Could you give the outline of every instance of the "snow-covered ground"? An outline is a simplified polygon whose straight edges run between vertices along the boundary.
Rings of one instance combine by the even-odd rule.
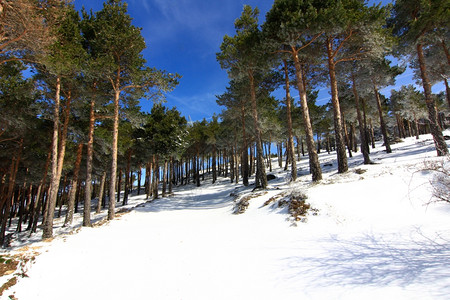
[[[287,172],[276,170],[277,179],[270,181],[268,192],[257,191],[246,212],[238,215],[233,213],[236,196],[250,195],[252,189],[229,183],[228,179],[222,179],[213,185],[207,179],[199,189],[191,185],[177,189],[173,196],[147,203],[142,196],[132,198],[131,204],[143,203],[131,211],[102,226],[82,229],[73,234],[61,235],[49,242],[35,242],[24,248],[15,247],[10,253],[38,254],[33,262],[27,265],[26,273],[29,277],[20,278],[15,286],[4,292],[2,300],[13,294],[18,300],[87,299],[342,299],[450,299],[450,204],[432,202],[430,182],[433,172],[422,171],[425,162],[443,160],[436,156],[431,136],[425,135],[418,141],[412,137],[392,146],[393,154],[386,154],[380,144],[370,155],[375,165],[363,165],[360,153],[349,159],[350,171],[344,174],[336,174],[335,153],[320,155],[321,164],[331,163],[332,167],[323,167],[324,179],[318,184],[312,184],[307,171],[307,158],[302,158],[300,176],[296,183],[288,184]],[[279,208],[276,202],[263,206],[265,201],[279,193],[305,192],[311,206],[319,210],[318,215],[310,214],[304,222],[293,222],[288,219],[287,208]]]

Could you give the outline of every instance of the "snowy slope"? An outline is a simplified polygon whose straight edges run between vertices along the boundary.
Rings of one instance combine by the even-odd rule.
[[[267,193],[257,192],[259,196],[251,199],[247,212],[239,215],[233,214],[235,195],[243,196],[251,193],[251,189],[232,184],[224,179],[213,185],[206,181],[199,189],[189,186],[176,191],[174,196],[142,205],[101,227],[83,228],[76,234],[59,236],[50,242],[34,243],[35,248],[19,249],[14,251],[36,251],[40,253],[29,267],[27,275],[3,295],[4,300],[11,294],[20,300],[85,299],[381,299],[450,299],[450,204],[431,203],[430,172],[420,171],[425,161],[437,161],[431,136],[422,136],[420,140],[410,139],[393,146],[393,153],[387,156],[379,145],[370,156],[377,165],[363,166],[359,153],[349,160],[350,172],[338,175],[334,167],[324,167],[324,180],[319,184],[312,184],[306,170],[307,158],[302,158],[300,174],[305,174],[294,184],[289,184],[284,171],[276,171],[277,179],[270,182]],[[309,215],[306,221],[294,223],[287,220],[287,208],[279,208],[276,203],[263,206],[264,202],[275,195],[299,190],[307,194],[309,203],[320,212],[317,216]],[[320,154],[321,163],[331,163],[335,166],[335,154]],[[141,196],[135,203],[144,203]]]

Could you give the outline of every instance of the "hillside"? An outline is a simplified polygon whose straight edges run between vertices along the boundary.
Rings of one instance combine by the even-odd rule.
[[[199,189],[192,185],[178,188],[171,197],[145,202],[143,196],[134,196],[130,202],[131,211],[101,226],[80,229],[78,225],[48,242],[39,242],[39,231],[29,244],[16,240],[11,250],[3,250],[3,255],[19,255],[35,258],[24,266],[27,277],[18,277],[18,283],[3,293],[3,300],[11,295],[20,300],[85,299],[378,299],[450,299],[450,204],[434,201],[431,183],[435,172],[423,170],[431,162],[449,165],[448,159],[437,158],[431,136],[425,135],[419,140],[411,138],[392,146],[393,153],[388,155],[380,145],[371,151],[371,159],[377,164],[365,166],[359,153],[349,160],[350,172],[338,175],[336,171],[335,153],[319,155],[325,178],[319,183],[313,185],[307,171],[307,158],[301,158],[298,182],[290,184],[285,171],[278,169],[273,172],[277,178],[270,181],[268,190],[252,192],[253,187],[230,184],[228,179],[221,179],[214,185],[207,179]],[[289,195],[303,195],[312,208],[298,221],[290,217],[287,206],[282,204]],[[249,195],[247,209],[242,214],[234,214],[236,202]],[[2,277],[2,284],[18,273]],[[92,216],[99,221],[103,216]]]

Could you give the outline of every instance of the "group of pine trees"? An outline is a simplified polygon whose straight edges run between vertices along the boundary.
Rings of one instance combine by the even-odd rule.
[[[425,124],[433,136],[438,156],[448,155],[448,150],[442,131],[450,106],[448,81],[450,59],[446,45],[450,16],[448,1],[415,1],[398,0],[392,5],[384,7],[377,5],[369,6],[366,1],[354,0],[327,1],[317,0],[275,0],[261,27],[258,23],[258,9],[245,6],[241,16],[235,22],[235,36],[225,36],[217,57],[223,69],[227,70],[230,80],[227,92],[218,97],[218,103],[227,107],[222,117],[240,123],[243,157],[244,162],[247,154],[249,123],[243,111],[249,111],[252,117],[252,143],[256,145],[257,168],[255,181],[265,188],[265,168],[261,163],[263,155],[262,143],[264,135],[274,138],[275,122],[270,116],[264,119],[265,111],[272,91],[283,86],[287,96],[282,100],[285,120],[279,142],[285,142],[292,179],[296,179],[297,173],[294,155],[294,137],[302,136],[305,140],[309,157],[310,172],[314,181],[320,180],[322,176],[317,147],[323,137],[336,149],[338,169],[340,173],[348,171],[347,154],[351,156],[356,147],[356,127],[365,164],[370,164],[369,145],[374,139],[374,129],[382,136],[387,153],[391,152],[390,144],[395,130],[398,136],[405,136],[405,125],[418,136]],[[393,66],[389,56],[409,62],[424,90],[423,94],[410,85],[393,92],[391,99],[386,99],[379,90],[394,84],[396,76],[404,72],[404,67]],[[315,106],[317,88],[326,88],[330,90],[331,102],[324,110]],[[431,85],[439,81],[443,82],[448,90],[439,97],[431,93]],[[295,111],[295,103],[291,94],[291,85],[298,91],[299,111]],[[295,118],[301,118],[294,127]]]
[[[307,154],[313,182],[323,178],[318,155],[321,150],[336,151],[339,173],[348,171],[347,157],[360,148],[366,164],[370,164],[370,149],[377,137],[382,137],[387,153],[391,153],[390,144],[394,139],[432,132],[438,156],[447,155],[448,151],[442,132],[450,106],[448,81],[450,59],[446,45],[450,16],[447,1],[397,0],[392,7],[370,6],[363,0],[276,0],[261,26],[258,21],[258,10],[245,5],[241,16],[235,21],[236,35],[224,37],[217,59],[223,69],[227,70],[230,80],[226,91],[217,97],[217,103],[225,108],[219,116],[189,124],[175,108],[169,109],[162,105],[164,94],[175,88],[181,76],[149,67],[142,55],[145,45],[140,29],[132,25],[126,3],[120,0],[107,0],[99,12],[77,11],[69,2],[58,0],[0,0],[0,200],[1,244],[13,217],[18,218],[16,231],[35,232],[42,225],[44,238],[52,237],[54,217],[65,215],[64,225],[69,225],[82,205],[83,226],[91,226],[92,199],[97,199],[95,210],[108,209],[108,218],[113,220],[117,201],[126,205],[134,184],[152,198],[172,192],[173,185],[193,183],[199,186],[206,173],[211,173],[213,182],[220,176],[229,177],[231,182],[249,184],[249,178],[255,174],[255,185],[263,188],[267,186],[266,168],[272,169],[271,157],[276,154],[279,166],[290,167],[292,181],[297,177],[296,161]],[[388,100],[379,90],[394,83],[395,77],[404,71],[403,67],[395,66],[386,58],[391,55],[408,62],[423,86],[423,94],[411,84],[393,92]],[[318,88],[330,88],[331,103],[317,106]],[[150,113],[142,112],[138,104],[143,97],[155,102]],[[443,81],[447,90],[439,95],[431,94],[431,85]],[[275,99],[273,91],[285,89],[285,99]],[[272,145],[276,145],[276,153],[272,154]]]
[[[92,187],[97,187],[99,196],[98,210],[106,204],[105,199],[116,199],[117,181],[125,180],[124,205],[133,181],[131,174],[131,157],[134,151],[140,151],[139,162],[133,162],[134,169],[159,151],[167,156],[175,152],[177,137],[181,136],[178,124],[185,124],[184,120],[176,110],[167,110],[159,104],[164,98],[165,93],[172,90],[178,83],[179,75],[148,67],[142,55],[145,45],[140,28],[133,26],[124,1],[110,0],[104,3],[102,10],[95,12],[83,10],[79,13],[69,1],[53,0],[6,0],[0,2],[0,61],[0,149],[0,198],[1,242],[5,242],[5,233],[13,217],[19,216],[17,231],[21,232],[23,224],[28,224],[26,230],[34,233],[38,225],[43,227],[43,239],[53,236],[53,219],[66,207],[65,225],[70,225],[79,203],[83,203],[83,226],[91,226]],[[165,129],[165,139],[171,138],[172,143],[152,149],[142,145],[148,139],[155,122],[156,113],[175,126]],[[138,105],[142,97],[156,102],[154,114],[143,114]],[[108,219],[115,218],[115,201],[108,201]],[[136,127],[144,127],[144,134],[137,131]]]

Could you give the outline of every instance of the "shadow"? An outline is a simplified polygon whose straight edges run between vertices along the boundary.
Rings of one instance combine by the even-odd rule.
[[[395,234],[386,238],[367,234],[356,240],[347,240],[332,236],[328,239],[320,241],[330,246],[326,254],[310,257],[291,257],[286,259],[289,267],[298,269],[291,279],[305,274],[312,274],[311,281],[323,286],[330,286],[334,285],[343,286],[383,286],[396,285],[402,287],[406,287],[412,284],[421,283],[427,286],[427,290],[431,291],[434,296],[447,298],[449,290],[448,281],[450,277],[450,241],[437,234],[431,237],[425,235],[417,228],[407,240]],[[434,286],[426,285],[430,283]]]
[[[215,182],[213,190],[211,187],[212,183],[206,183],[198,187],[193,184],[180,187],[177,190],[174,194],[168,197],[155,199],[147,202],[144,205],[136,207],[135,210],[139,212],[158,212],[162,211],[189,210],[195,210],[214,209],[228,207],[232,207],[234,198],[230,196],[230,184],[228,180],[224,180]]]

